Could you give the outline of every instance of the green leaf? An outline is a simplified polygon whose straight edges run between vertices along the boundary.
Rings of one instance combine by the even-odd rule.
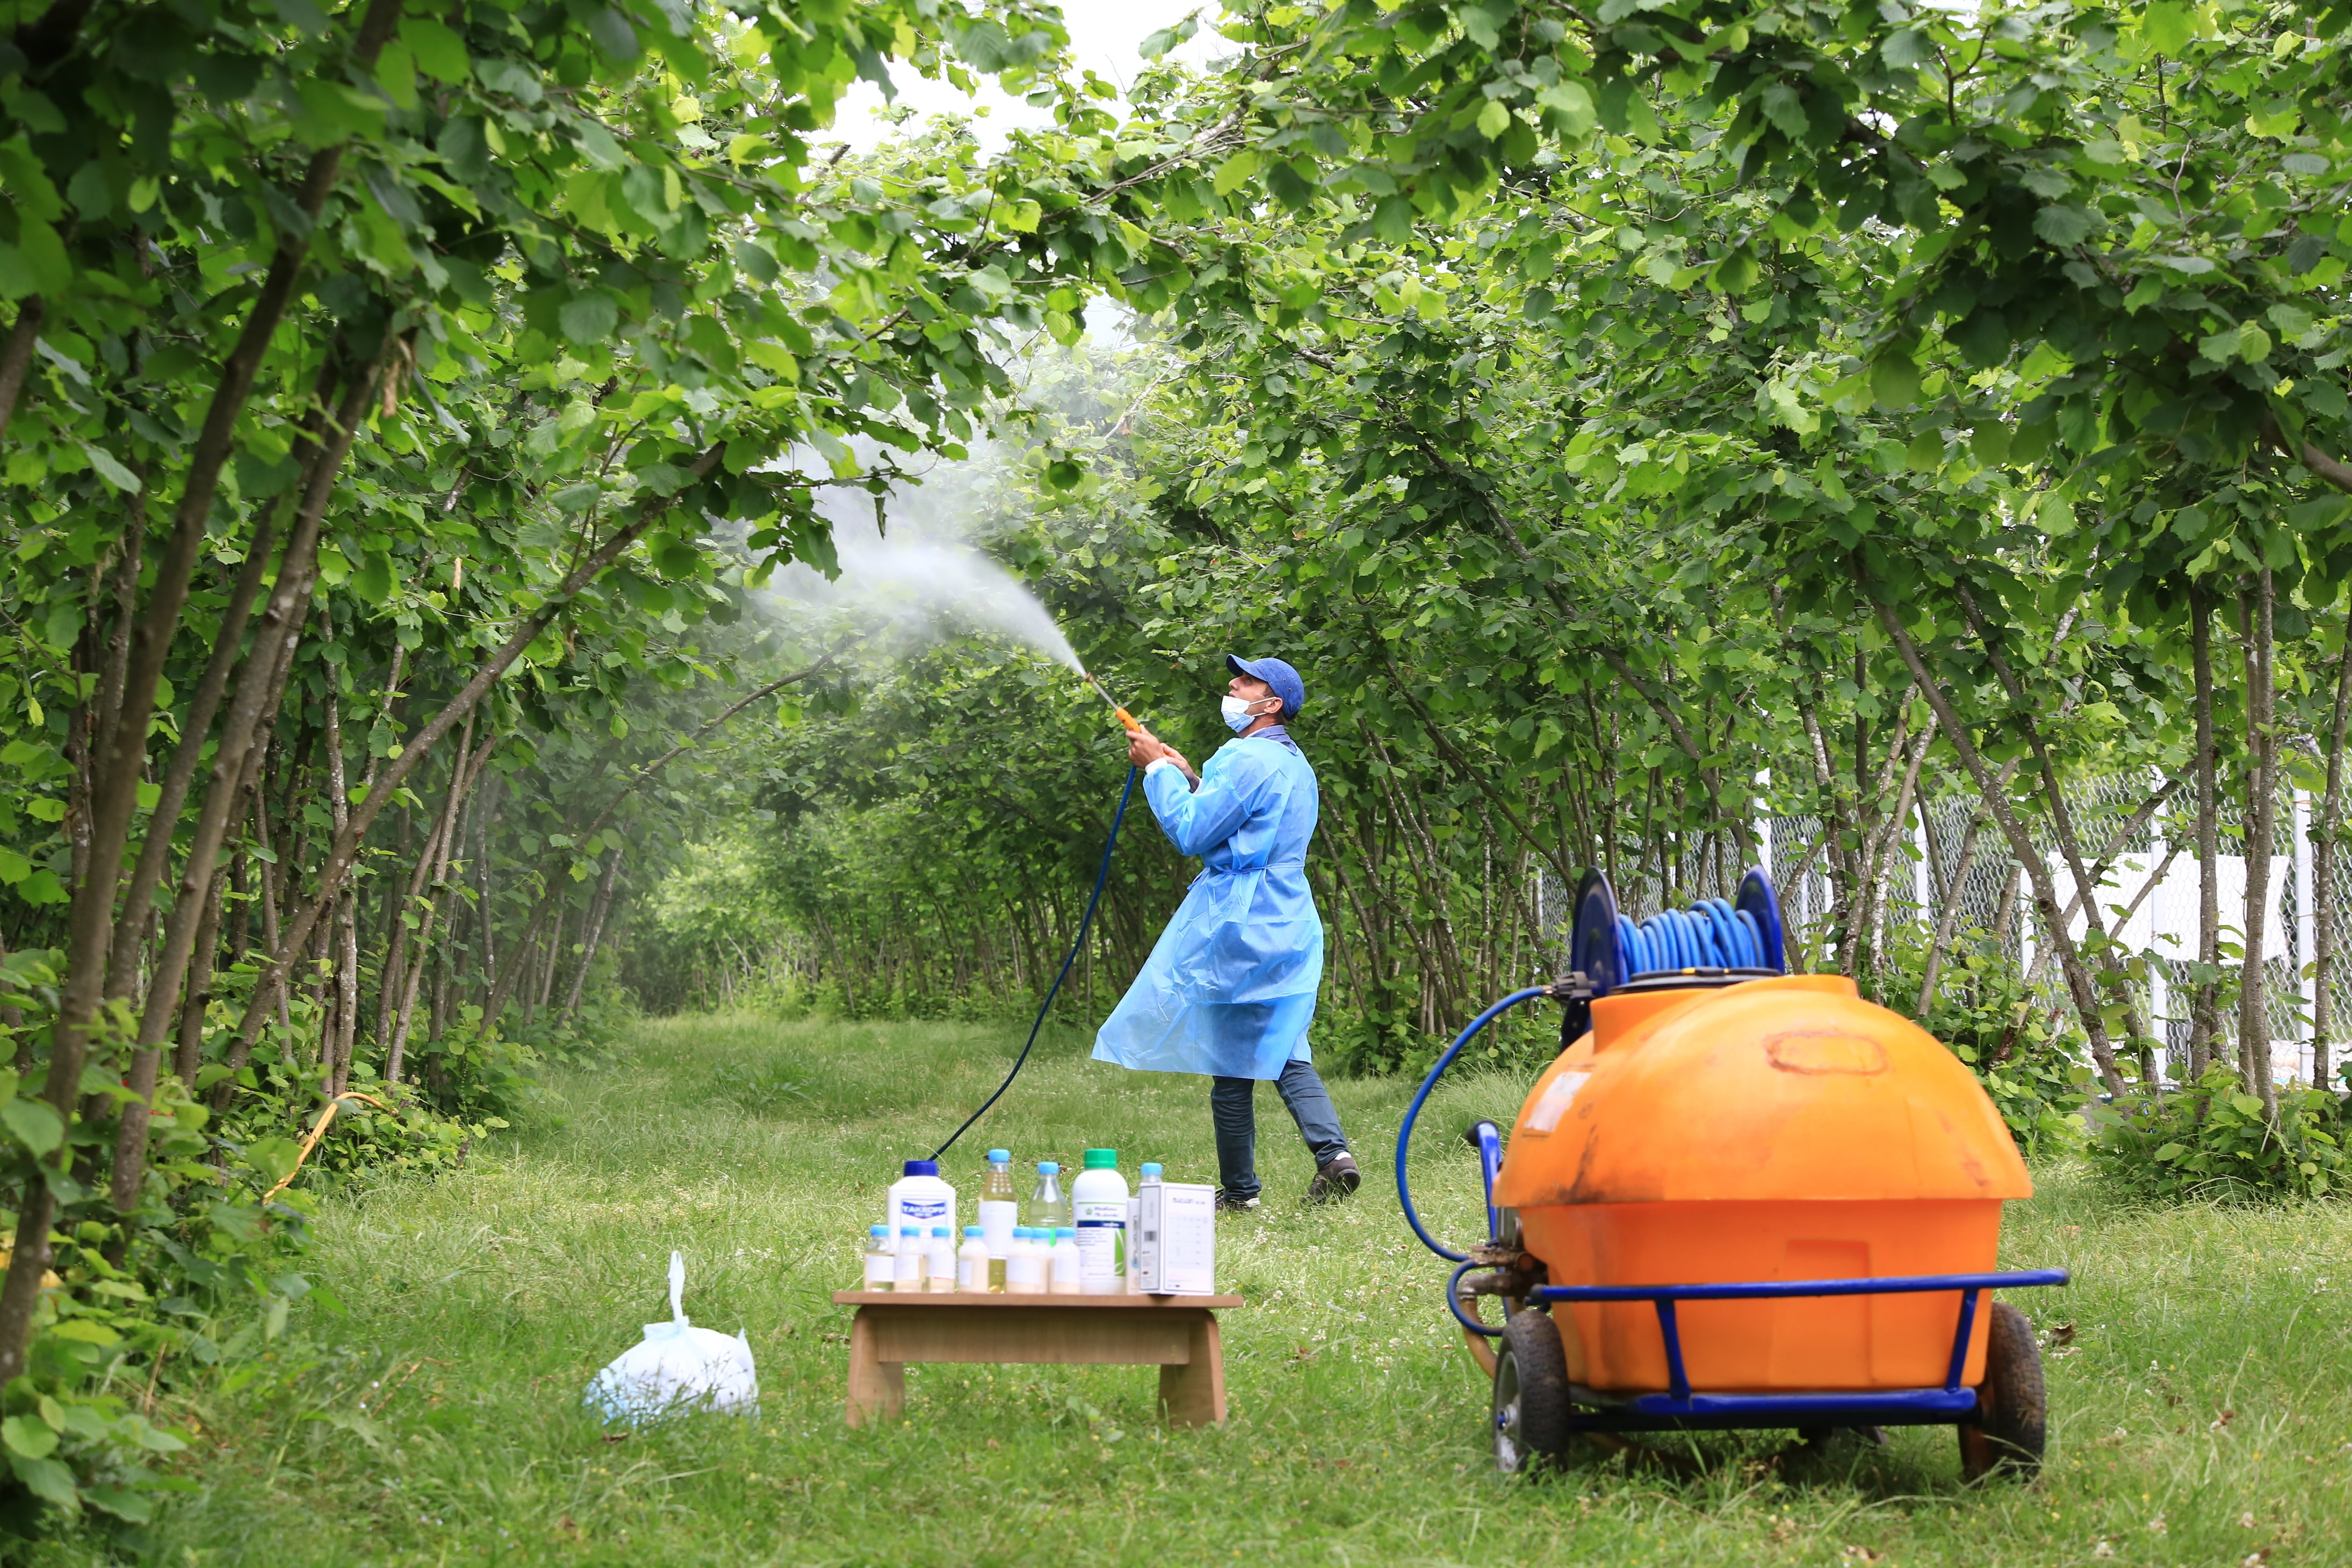
[[[1225,159],[1219,166],[1213,176],[1213,187],[1219,195],[1229,194],[1249,181],[1257,172],[1260,165],[1260,156],[1255,150],[1245,149]]]
[[[127,494],[135,493],[142,487],[137,476],[105,448],[92,444],[85,444],[81,449],[94,470],[110,486],[118,491]]]
[[[56,1459],[29,1458],[11,1453],[10,1467],[18,1479],[36,1495],[63,1510],[73,1511],[79,1506],[79,1497],[73,1473],[66,1465]]]
[[[23,882],[31,871],[31,864],[25,857],[13,850],[0,848],[0,884],[12,886]]]
[[[1480,111],[1475,121],[1478,130],[1490,140],[1499,138],[1513,121],[1508,108],[1498,100],[1489,99]]]
[[[2161,54],[2176,57],[2197,35],[2196,19],[2190,6],[2180,0],[2153,0],[2141,13],[2139,26],[2141,36],[2149,47]]]
[[[404,110],[413,110],[419,105],[413,52],[405,42],[395,39],[386,45],[379,57],[375,72],[377,84],[394,105]]]
[[[2169,1163],[2176,1160],[2188,1152],[2187,1146],[2178,1142],[2168,1142],[2158,1149],[2151,1157],[2159,1162]]]
[[[2263,1113],[2263,1105],[2259,1099],[2242,1092],[2235,1092],[2231,1097],[2231,1103],[2241,1114],[2250,1118],[2259,1118]]]
[[[65,1133],[64,1124],[54,1108],[44,1100],[18,1098],[0,1107],[0,1122],[36,1156],[46,1156],[61,1145]]]
[[[2088,209],[2074,204],[2054,204],[2042,208],[2036,215],[2033,226],[2036,234],[2047,242],[2063,249],[2082,245],[2097,229],[2097,221]]]
[[[31,1459],[47,1458],[58,1446],[58,1435],[37,1417],[30,1415],[16,1415],[0,1422],[0,1439],[11,1453]]]
[[[1907,355],[1898,352],[1889,352],[1879,359],[1872,368],[1871,383],[1874,396],[1880,406],[1891,412],[1907,408],[1918,402],[1921,382],[1920,368]]]
[[[612,335],[618,320],[617,306],[611,296],[600,290],[592,290],[576,295],[565,302],[559,310],[559,322],[564,337],[573,344],[585,347],[601,344]]]
[[[404,16],[399,26],[399,37],[411,50],[417,68],[435,79],[448,85],[462,85],[471,75],[471,62],[458,35],[441,22],[425,16]]]

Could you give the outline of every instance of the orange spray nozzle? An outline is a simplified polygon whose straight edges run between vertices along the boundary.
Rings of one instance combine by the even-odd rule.
[[[1141,733],[1141,726],[1122,707],[1114,706],[1115,716],[1123,726],[1129,734],[1137,735]]]

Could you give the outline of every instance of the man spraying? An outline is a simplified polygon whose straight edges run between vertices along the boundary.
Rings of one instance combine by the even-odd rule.
[[[1323,930],[1307,879],[1304,856],[1318,822],[1318,797],[1315,773],[1285,727],[1304,706],[1304,685],[1293,666],[1276,657],[1248,661],[1228,655],[1232,677],[1222,712],[1239,738],[1224,744],[1198,773],[1175,749],[1142,729],[1130,736],[1130,761],[1145,769],[1144,790],[1162,831],[1181,855],[1201,857],[1204,864],[1138,977],[1099,1031],[1093,1057],[1131,1069],[1207,1074],[1221,1171],[1218,1207],[1240,1211],[1258,1207],[1260,1185],[1255,1167],[1255,1085],[1273,1079],[1318,1166],[1307,1200],[1324,1203],[1353,1193],[1361,1179],[1307,1042],[1323,965]]]

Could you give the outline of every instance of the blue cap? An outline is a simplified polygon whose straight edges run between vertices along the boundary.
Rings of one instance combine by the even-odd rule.
[[[1043,1161],[1038,1163],[1036,1169],[1042,1174],[1057,1174],[1060,1168],[1058,1163],[1054,1161]]]
[[[878,1224],[870,1227],[870,1236],[878,1239],[887,1238],[890,1234],[888,1226]]]
[[[905,1236],[912,1236],[919,1237],[922,1235],[922,1230],[920,1227],[908,1225],[900,1227],[900,1235]]]
[[[992,1149],[987,1152],[986,1157],[989,1162],[995,1163],[1009,1163],[1011,1156],[1008,1150],[1001,1149]]]
[[[1142,1174],[1151,1176],[1159,1176],[1162,1174],[1163,1168],[1160,1163],[1154,1162],[1150,1162],[1142,1165],[1140,1168]]]
[[[1057,1239],[1074,1239],[1076,1235],[1076,1228],[1069,1226],[1055,1228],[1054,1234]]]
[[[950,1238],[952,1233],[949,1227],[942,1225],[931,1227],[930,1235],[934,1238]]]
[[[980,1226],[964,1226],[962,1233],[967,1239],[984,1239],[984,1228]]]
[[[1281,718],[1286,722],[1297,716],[1303,706],[1305,699],[1303,682],[1295,668],[1286,661],[1273,657],[1247,660],[1229,653],[1226,664],[1233,672],[1265,682],[1284,705]]]
[[[936,1176],[940,1174],[936,1161],[917,1159],[905,1161],[902,1174],[906,1176]]]

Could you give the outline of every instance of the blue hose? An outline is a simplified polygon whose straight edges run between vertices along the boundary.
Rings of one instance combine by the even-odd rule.
[[[1458,1262],[1465,1261],[1468,1254],[1450,1249],[1433,1239],[1423,1225],[1409,1192],[1407,1167],[1409,1141],[1415,1121],[1435,1083],[1472,1039],[1498,1015],[1523,1002],[1552,994],[1550,987],[1535,987],[1517,990],[1486,1009],[1462,1031],[1430,1071],[1409,1105],[1399,1132],[1395,1161],[1395,1173],[1402,1208],[1412,1231],[1425,1246],[1443,1258]]]
[[[1449,1278],[1446,1288],[1446,1298],[1454,1314],[1465,1328],[1489,1337],[1500,1337],[1506,1330],[1486,1324],[1464,1311],[1460,1303],[1458,1287],[1462,1276],[1473,1268],[1482,1266],[1474,1260],[1465,1260],[1457,1265]]]
[[[1125,811],[1139,771],[1130,766],[1105,847],[1096,879],[1073,944],[1045,995],[1021,1053],[999,1088],[929,1157],[936,1162],[1002,1097],[1024,1066],[1060,988],[1083,946],[1106,882]]]
[[[1700,968],[1750,969],[1769,967],[1764,936],[1753,915],[1717,897],[1700,901],[1685,910],[1665,910],[1637,925],[1622,915],[1617,918],[1617,935],[1627,979],[1655,973]]]

